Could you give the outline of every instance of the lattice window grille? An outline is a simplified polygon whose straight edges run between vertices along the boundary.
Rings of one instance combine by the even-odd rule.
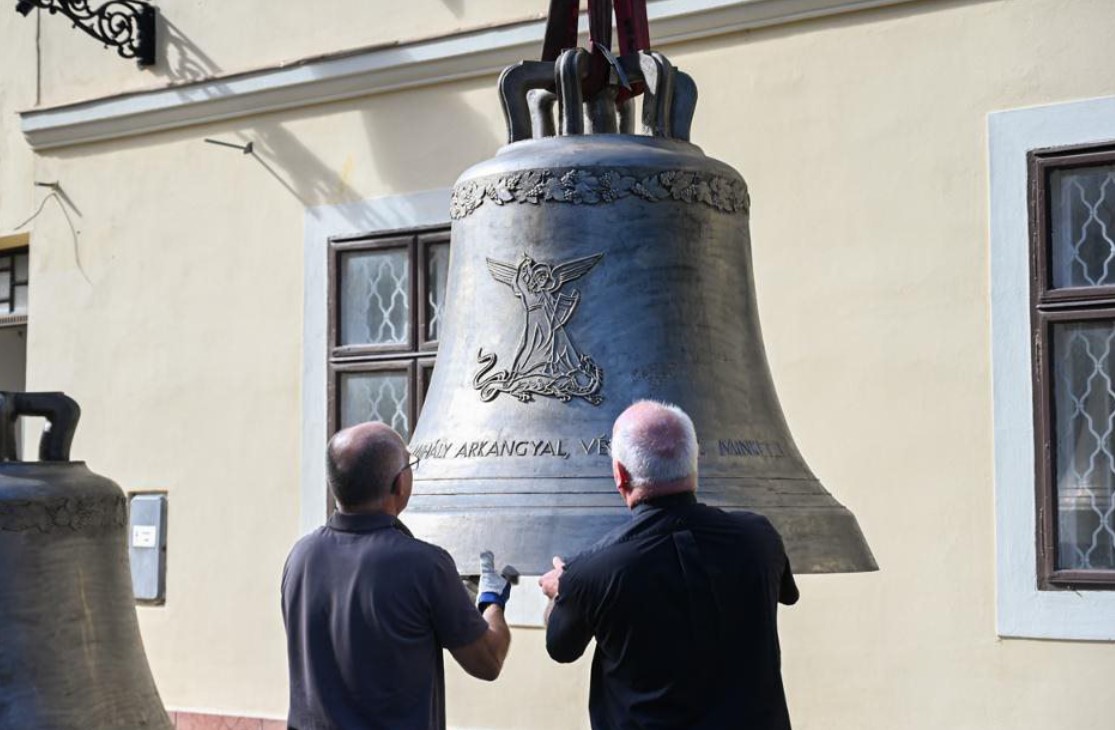
[[[1115,230],[1115,171],[1086,169],[1059,173],[1060,195],[1058,217],[1065,228],[1059,234],[1062,244],[1056,247],[1059,257],[1055,286],[1107,286],[1115,284]]]
[[[407,260],[402,257],[382,255],[355,260],[345,283],[354,289],[353,299],[364,303],[362,316],[353,316],[349,321],[358,322],[363,330],[362,342],[380,344],[397,344],[407,342],[409,335],[408,326],[409,312],[409,289],[410,279]]]
[[[404,376],[353,376],[356,378],[348,394],[352,399],[352,413],[355,422],[370,420],[386,423],[405,437],[410,431],[408,412],[408,403],[407,384]]]
[[[1115,501],[1112,497],[1115,474],[1115,390],[1112,380],[1112,350],[1115,343],[1115,326],[1108,324],[1075,324],[1058,326],[1059,355],[1055,361],[1055,374],[1058,382],[1056,412],[1058,505],[1060,540],[1059,567],[1073,569],[1115,569]]]

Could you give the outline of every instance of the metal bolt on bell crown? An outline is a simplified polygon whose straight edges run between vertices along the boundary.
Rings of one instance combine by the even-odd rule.
[[[127,505],[125,495],[115,483],[90,471],[83,462],[69,461],[70,446],[80,411],[75,401],[60,393],[0,393],[0,562],[3,572],[0,582],[0,730],[172,730],[151,675],[139,632],[127,553]],[[45,416],[49,422],[40,442],[39,462],[17,461],[14,430],[19,415]]]
[[[486,548],[527,575],[547,571],[553,555],[572,556],[630,517],[612,483],[609,441],[613,421],[633,400],[647,398],[676,403],[692,416],[700,443],[698,498],[715,507],[762,512],[780,529],[796,572],[852,572],[878,569],[854,516],[826,491],[807,467],[787,427],[770,376],[756,310],[750,250],[748,190],[740,174],[687,141],[697,95],[695,83],[657,52],[641,51],[614,58],[608,84],[586,100],[581,88],[591,69],[589,52],[571,48],[552,62],[524,62],[504,70],[499,83],[510,143],[460,176],[452,192],[452,239],[447,312],[436,368],[410,447],[421,459],[406,520],[417,536],[448,548],[463,574],[478,573],[478,554]],[[633,134],[637,104],[623,92],[637,83],[643,89],[642,135]]]

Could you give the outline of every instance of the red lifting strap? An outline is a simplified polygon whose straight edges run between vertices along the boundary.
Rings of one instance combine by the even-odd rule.
[[[590,50],[594,50],[599,45],[610,51],[612,35],[612,0],[588,0]]]
[[[562,50],[577,47],[577,31],[580,0],[551,0],[547,21],[541,61],[556,61]]]
[[[593,53],[589,74],[584,83],[586,96],[592,96],[607,84],[610,65],[614,60],[611,53],[613,4],[619,37],[620,55],[627,54],[649,49],[650,45],[646,0],[588,0],[589,36],[589,50]],[[580,0],[551,0],[543,46],[541,61],[556,61],[562,50],[577,47],[577,31]],[[621,89],[617,102],[643,92],[642,83],[634,83],[629,89]]]
[[[612,45],[612,6],[615,5],[616,26],[619,30],[619,52],[623,54],[650,50],[650,25],[647,21],[647,0],[588,0],[589,40],[611,51]],[[555,61],[564,49],[577,47],[577,18],[580,13],[581,0],[550,0],[550,11],[546,18],[546,36],[542,43],[542,61]]]
[[[621,55],[632,53],[642,50],[649,50],[650,46],[649,26],[647,13],[646,0],[614,0],[617,30],[619,34],[619,46]]]

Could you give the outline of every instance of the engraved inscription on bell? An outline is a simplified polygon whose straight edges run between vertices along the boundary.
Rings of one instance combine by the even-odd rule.
[[[481,366],[472,383],[486,403],[507,392],[524,403],[533,401],[535,395],[553,397],[565,403],[578,396],[596,406],[604,400],[599,393],[603,383],[603,372],[590,356],[578,351],[566,329],[580,302],[580,290],[561,291],[563,287],[587,274],[604,255],[598,254],[558,264],[537,262],[525,254],[518,265],[487,259],[488,269],[493,279],[508,286],[521,303],[523,320],[520,340],[510,368],[494,371],[498,355],[480,350],[477,357]]]

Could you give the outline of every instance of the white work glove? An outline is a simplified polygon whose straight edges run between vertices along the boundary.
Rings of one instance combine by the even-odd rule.
[[[494,604],[504,607],[509,599],[512,583],[504,574],[508,573],[508,568],[503,569],[504,575],[496,572],[493,552],[484,550],[481,554],[481,571],[478,589],[478,608],[482,612],[490,605]]]

